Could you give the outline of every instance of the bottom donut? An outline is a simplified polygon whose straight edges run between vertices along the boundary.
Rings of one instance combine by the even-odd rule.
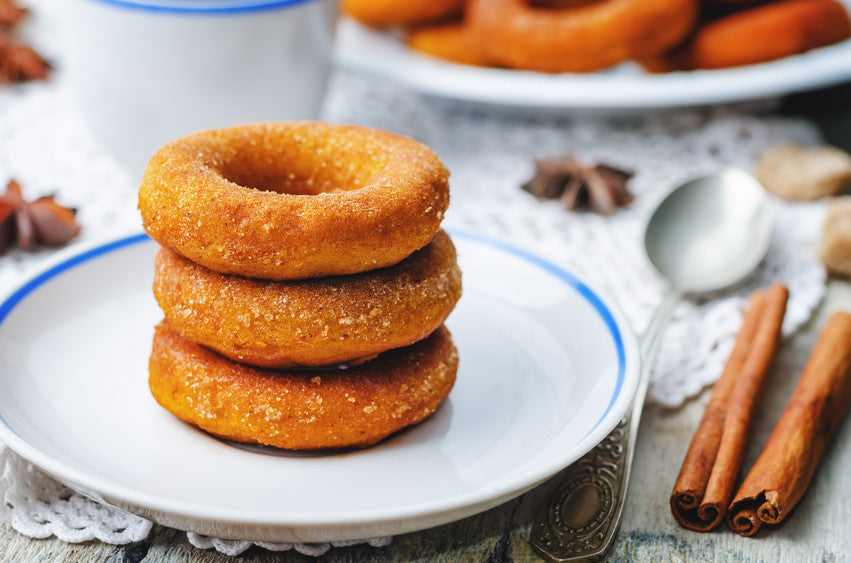
[[[380,354],[376,359],[360,365],[346,368],[317,368],[300,371],[265,370],[234,362],[182,336],[165,319],[156,328],[149,365],[149,387],[156,401],[175,416],[214,435],[236,441],[300,450],[372,446],[388,436],[429,416],[448,395],[454,383],[458,364],[458,356],[448,330],[442,326],[425,339],[412,345]]]

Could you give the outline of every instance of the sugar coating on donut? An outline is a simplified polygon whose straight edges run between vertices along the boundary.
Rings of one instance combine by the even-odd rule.
[[[448,330],[443,325],[428,337],[413,345],[381,354],[374,360],[351,368],[299,371],[263,370],[235,362],[181,336],[166,320],[156,328],[149,366],[149,386],[154,397],[160,405],[177,417],[210,433],[231,440],[298,450],[371,446],[399,430],[419,422],[434,412],[449,393],[454,383],[458,364],[458,356]]]
[[[351,274],[395,264],[428,243],[438,229],[449,202],[448,172],[432,149],[409,138],[377,129],[324,123],[303,122],[249,125],[201,132],[167,144],[152,157],[144,173],[139,192],[139,207],[146,232],[161,244],[214,271],[273,280],[294,279]]]
[[[453,309],[461,294],[461,273],[456,262],[456,253],[450,237],[441,229],[428,245],[396,265],[358,274],[315,279],[274,282],[217,273],[196,264],[165,248],[159,252],[155,263],[154,295],[172,326],[185,336],[238,361],[262,367],[289,368],[299,366],[318,366],[351,361],[410,344],[423,338],[440,326]]]

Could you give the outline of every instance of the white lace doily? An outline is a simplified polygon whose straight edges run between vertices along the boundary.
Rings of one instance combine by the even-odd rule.
[[[756,155],[783,140],[811,144],[820,142],[815,128],[805,121],[726,109],[614,118],[514,115],[418,96],[384,83],[380,84],[341,72],[334,78],[324,114],[327,120],[376,126],[407,134],[434,147],[451,171],[452,200],[446,223],[507,239],[572,270],[612,297],[640,335],[660,298],[663,286],[644,256],[641,246],[644,224],[653,208],[674,184],[690,175],[730,165],[749,169]],[[126,174],[93,142],[61,88],[55,82],[0,89],[0,182],[17,177],[28,198],[55,192],[60,203],[79,208],[83,240],[120,232],[140,223],[136,210],[136,187]],[[701,302],[683,301],[667,329],[647,399],[673,408],[716,380],[729,353],[747,296],[754,289],[781,280],[791,291],[783,332],[788,335],[808,319],[824,292],[826,274],[814,254],[823,212],[820,204],[775,203],[776,233],[766,261],[756,273],[740,285]],[[75,494],[5,448],[0,455],[0,487],[5,495],[0,517],[31,538],[53,536],[73,543],[94,538],[119,545],[146,538],[152,523]],[[540,202],[519,188],[533,173],[533,157],[572,154],[584,162],[600,161],[635,171],[629,187],[636,197],[632,205],[609,217],[564,211],[557,202]],[[24,271],[39,266],[50,252],[26,254],[15,251],[0,257],[0,290],[13,286]],[[192,545],[233,555],[241,552],[252,543],[188,535]],[[296,549],[305,554],[320,554],[333,545],[261,544],[268,549]],[[386,544],[388,537],[369,541],[374,545]]]

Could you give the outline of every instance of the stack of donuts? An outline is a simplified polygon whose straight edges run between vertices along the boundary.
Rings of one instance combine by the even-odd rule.
[[[851,34],[848,12],[839,0],[421,0],[396,3],[388,0],[343,0],[343,12],[366,25],[378,28],[402,28],[409,47],[419,52],[458,63],[546,72],[594,72],[631,60],[639,62],[649,71],[657,72],[734,67],[774,60],[848,39]]]
[[[452,240],[439,226],[449,202],[448,172],[431,149],[405,137],[374,129],[323,123],[301,122],[250,125],[203,132],[167,144],[150,159],[139,190],[139,207],[146,232],[161,245],[155,261],[154,294],[166,318],[156,328],[149,364],[149,385],[156,402],[180,419],[225,439],[297,450],[370,446],[433,413],[454,385],[459,356],[443,323],[461,296],[461,277]]]

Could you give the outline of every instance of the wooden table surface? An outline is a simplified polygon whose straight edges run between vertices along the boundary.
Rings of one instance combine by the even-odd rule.
[[[724,561],[851,561],[851,475],[851,416],[842,423],[802,501],[782,526],[760,532],[755,538],[741,538],[725,527],[703,534],[678,528],[668,509],[668,497],[688,445],[710,393],[705,393],[675,411],[652,406],[643,413],[627,503],[620,531],[608,559],[614,561],[652,560],[673,561],[717,560]],[[395,537],[389,546],[378,548],[363,546],[331,549],[322,559],[326,561],[538,561],[528,542],[532,520],[542,509],[553,486],[552,480],[514,500],[482,514],[436,528]],[[0,561],[147,561],[215,562],[236,560],[216,552],[198,550],[189,544],[184,533],[156,525],[145,541],[123,547],[94,542],[72,545],[55,539],[33,540],[18,533],[7,525],[0,525]],[[851,310],[851,282],[835,279],[829,282],[827,296],[810,323],[784,343],[761,402],[743,467],[750,467],[787,402],[818,333],[830,311],[838,309]],[[851,150],[851,84],[790,98],[783,108],[790,113],[805,112],[821,126],[827,141]],[[254,547],[236,558],[241,561],[307,561],[313,559],[294,552],[274,553]]]

